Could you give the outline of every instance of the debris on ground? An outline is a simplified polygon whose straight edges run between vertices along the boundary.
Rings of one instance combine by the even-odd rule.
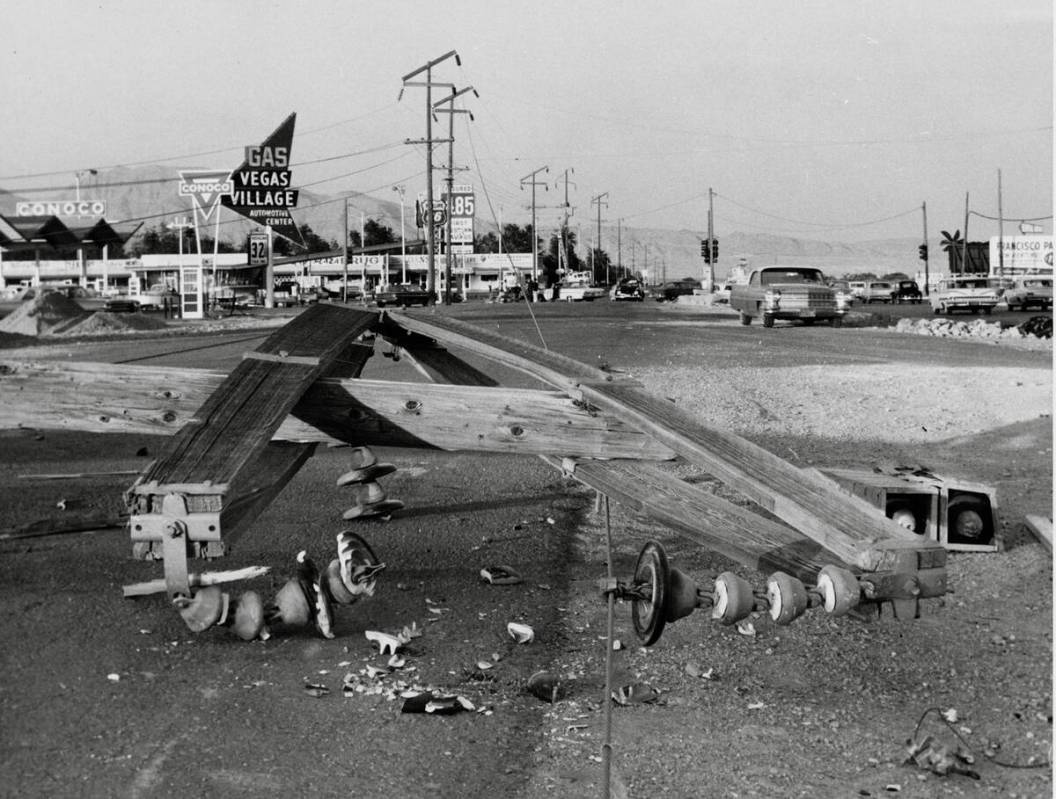
[[[635,683],[612,690],[612,700],[623,707],[635,704],[646,704],[660,702],[660,692],[648,684],[642,683]]]
[[[980,779],[980,775],[970,767],[974,762],[974,758],[966,748],[960,745],[950,746],[942,743],[929,734],[919,742],[907,741],[907,757],[902,765],[915,765],[941,776],[947,776],[951,774],[961,774],[976,780]]]
[[[525,624],[510,621],[507,625],[507,631],[517,644],[526,644],[531,642],[534,638],[534,632],[533,628]]]
[[[512,567],[501,565],[484,567],[480,571],[480,576],[486,582],[493,585],[513,585],[523,583],[523,578]]]
[[[552,704],[557,702],[564,692],[564,687],[559,677],[551,672],[547,671],[537,671],[531,675],[527,683],[527,691],[536,697]]]

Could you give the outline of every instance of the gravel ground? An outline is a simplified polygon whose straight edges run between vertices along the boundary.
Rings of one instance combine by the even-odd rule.
[[[949,554],[950,596],[922,603],[922,619],[898,623],[888,613],[879,619],[832,619],[812,611],[788,627],[777,627],[763,614],[754,615],[751,632],[714,625],[702,611],[669,627],[659,643],[648,650],[636,645],[627,607],[617,607],[614,685],[644,684],[660,694],[657,702],[614,709],[611,795],[697,797],[1050,797],[1052,793],[1052,558],[1021,524],[1025,513],[1052,516],[1052,380],[1049,368],[898,365],[774,368],[642,368],[634,373],[646,386],[716,425],[736,432],[801,466],[923,463],[945,476],[996,486],[1002,513],[1002,552]],[[599,775],[606,621],[604,607],[584,578],[567,613],[569,654],[553,667],[565,682],[566,697],[552,708],[529,797],[601,795]],[[766,576],[743,569],[613,505],[610,510],[618,575],[629,573],[643,540],[660,539],[674,564],[707,588],[713,575],[730,568],[760,587]],[[961,745],[978,777],[938,773],[906,763],[908,741],[929,736],[952,753]],[[605,573],[605,515],[594,511],[585,517],[578,544],[584,560],[598,577]],[[682,476],[725,490],[708,477],[676,465]]]

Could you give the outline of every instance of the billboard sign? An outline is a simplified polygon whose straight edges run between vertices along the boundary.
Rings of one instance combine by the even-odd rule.
[[[433,225],[444,229],[437,231],[437,241],[446,239],[448,218],[450,214],[451,240],[454,244],[472,245],[473,240],[475,209],[475,193],[472,185],[455,185],[452,188],[451,196],[436,194],[432,204],[427,203],[424,191],[419,193],[416,205],[416,223],[419,228],[425,228],[424,220],[428,210],[432,209]]]
[[[996,274],[1000,271],[1005,276],[1019,274],[1053,274],[1054,241],[1052,236],[1036,235],[991,237],[989,241],[989,261],[991,273]]]
[[[232,191],[233,187],[230,170],[191,170],[180,172],[179,196],[190,196],[197,224],[199,219],[203,222],[207,222],[218,207],[222,199]]]
[[[232,173],[233,189],[222,201],[224,206],[257,223],[271,227],[274,232],[298,243],[304,244],[290,212],[297,205],[299,192],[292,188],[292,174],[290,170],[292,143],[296,113],[289,116],[262,144],[246,146],[244,162]]]

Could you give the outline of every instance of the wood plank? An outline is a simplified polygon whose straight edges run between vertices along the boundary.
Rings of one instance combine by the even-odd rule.
[[[273,436],[273,440],[327,443],[340,441],[356,445],[395,446],[535,455],[555,453],[575,457],[670,459],[674,452],[608,413],[593,413],[574,403],[564,392],[325,378],[314,382]],[[50,429],[173,435],[226,377],[222,372],[195,369],[87,363],[0,361],[0,428],[31,427]],[[371,347],[359,346],[340,360],[343,368],[369,354]],[[452,372],[469,378],[473,373],[456,366]],[[466,407],[474,408],[471,418],[464,413]],[[419,409],[409,413],[408,402]]]
[[[616,381],[612,375],[563,356],[450,317],[433,314],[427,317],[403,313],[390,313],[388,320],[412,331],[467,350],[532,375],[579,398],[590,405],[615,414],[710,473],[818,543],[845,562],[866,570],[876,569],[882,557],[880,546],[884,541],[913,541],[913,534],[887,518],[863,500],[852,496],[820,472],[799,469],[740,436],[705,425],[700,419],[626,381]]]

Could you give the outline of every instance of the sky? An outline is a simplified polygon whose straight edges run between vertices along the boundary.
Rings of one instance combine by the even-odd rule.
[[[1052,233],[1053,7],[1051,0],[764,0],[444,1],[280,0],[33,0],[7,8],[0,64],[5,110],[0,117],[0,189],[32,196],[33,187],[67,185],[72,198],[78,172],[131,164],[234,169],[242,160],[244,147],[261,141],[292,112],[298,113],[292,160],[294,185],[324,194],[366,193],[397,201],[396,183],[412,196],[425,189],[426,88],[409,85],[400,96],[404,76],[453,50],[459,53],[432,68],[432,82],[477,90],[459,98],[454,123],[456,182],[474,184],[481,215],[505,222],[529,222],[533,172],[539,228],[558,224],[567,189],[573,225],[607,224],[706,231],[710,189],[716,234],[739,232],[847,241],[921,236],[925,203],[929,233],[964,228],[966,195],[972,241],[997,235],[1000,209],[1008,236],[1027,218]],[[433,137],[447,137],[448,115],[433,124]],[[447,144],[438,144],[434,161],[447,165]],[[433,89],[434,102],[451,91],[440,84]]]

